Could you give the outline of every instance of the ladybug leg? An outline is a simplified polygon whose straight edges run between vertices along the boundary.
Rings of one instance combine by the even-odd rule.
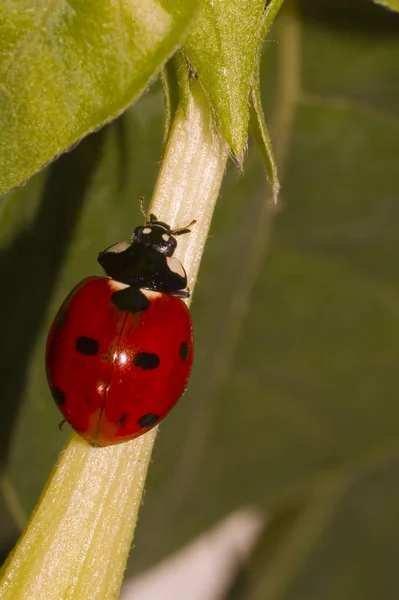
[[[185,299],[190,297],[190,291],[187,287],[187,290],[178,290],[171,292],[169,292],[169,294],[178,298],[183,298]]]
[[[65,419],[61,421],[58,426],[58,427],[61,432],[66,421]]]
[[[143,311],[148,308],[150,303],[146,296],[142,293],[140,289],[132,286],[130,286],[123,289],[117,291],[113,293],[112,298],[112,302],[119,310],[124,311],[128,311],[134,313]]]

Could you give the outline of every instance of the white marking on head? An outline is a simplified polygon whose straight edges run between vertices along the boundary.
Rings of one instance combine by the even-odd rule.
[[[147,235],[151,233],[152,229],[148,227],[145,227],[142,232],[143,234]]]
[[[185,270],[179,260],[174,257],[167,257],[166,261],[168,266],[169,270],[177,274],[183,278],[187,277],[186,276]]]
[[[163,235],[161,236],[164,241],[167,242],[169,239],[170,237],[171,236],[166,233],[163,233],[165,234],[161,234]]]
[[[118,253],[122,252],[128,248],[129,248],[130,244],[127,242],[121,242],[112,246],[105,251],[107,252],[114,253]]]

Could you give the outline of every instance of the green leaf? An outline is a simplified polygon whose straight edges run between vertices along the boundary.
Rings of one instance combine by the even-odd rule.
[[[397,12],[399,11],[399,0],[374,0],[375,3]]]
[[[223,136],[241,161],[246,146],[249,117],[248,101],[252,74],[258,57],[263,19],[264,0],[205,0],[199,16],[184,43],[183,50],[196,71],[212,105]]]
[[[176,47],[186,32],[199,4],[199,0],[138,0],[113,4],[108,0],[74,0],[66,5],[60,2],[44,3],[19,1],[3,3],[0,10],[0,193],[25,180],[45,164],[89,132],[113,118],[126,108],[145,87]]]
[[[189,68],[186,58],[181,51],[177,51],[174,56],[170,59],[162,70],[161,75],[164,97],[164,142],[166,143],[169,135],[174,117],[179,105],[186,112],[190,94],[189,87],[189,81],[190,77]]]
[[[260,61],[260,56],[253,72],[250,93],[250,123],[253,136],[260,149],[261,154],[272,189],[273,203],[277,205],[280,188],[277,161],[273,149],[271,139],[264,115],[261,96]],[[283,3],[283,0],[271,0],[264,11],[263,17],[262,38],[266,38]],[[281,149],[283,145],[279,144],[277,148]],[[283,161],[283,156],[279,156],[279,160]]]
[[[272,146],[270,135],[266,123],[263,111],[261,98],[259,69],[257,68],[253,78],[253,83],[251,87],[250,98],[250,116],[251,130],[256,141],[260,149],[268,177],[271,184],[274,204],[277,204],[280,188],[280,184],[278,174],[278,169]]]

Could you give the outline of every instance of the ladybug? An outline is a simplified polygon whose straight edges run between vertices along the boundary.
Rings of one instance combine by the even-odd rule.
[[[185,228],[174,230],[151,214],[145,225],[135,228],[132,241],[115,244],[99,254],[98,261],[108,277],[91,276],[81,281],[67,297],[56,315],[48,336],[46,352],[46,366],[47,378],[54,401],[71,427],[92,445],[102,447],[125,442],[143,434],[160,422],[171,410],[185,390],[193,361],[193,330],[189,311],[182,299],[189,297],[186,273],[182,265],[173,255],[177,245],[176,236],[188,233],[194,221]]]

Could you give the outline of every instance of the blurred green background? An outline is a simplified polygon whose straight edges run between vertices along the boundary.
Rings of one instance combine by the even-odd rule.
[[[285,23],[280,19],[266,44],[263,65],[263,93],[266,113],[274,124],[276,146],[284,137],[282,194],[279,209],[262,210],[269,194],[258,150],[251,143],[243,173],[231,162],[219,199],[192,306],[196,340],[196,360],[188,392],[175,411],[162,426],[153,457],[129,572],[144,570],[236,508],[249,504],[263,508],[273,520],[229,598],[307,600],[398,598],[399,520],[399,274],[399,16],[363,1],[302,0],[295,17],[294,65],[282,64],[281,49]],[[3,292],[0,298],[1,359],[0,364],[0,455],[3,467],[0,491],[0,549],[4,559],[34,506],[69,431],[58,431],[59,414],[47,390],[43,357],[47,328],[62,299],[81,278],[101,271],[94,259],[100,249],[128,237],[141,218],[137,197],[150,198],[159,166],[162,143],[162,92],[158,81],[142,98],[116,121],[92,135],[0,202],[1,245],[0,268]],[[293,66],[298,87],[283,94],[293,118],[281,124],[281,107],[276,89]]]

